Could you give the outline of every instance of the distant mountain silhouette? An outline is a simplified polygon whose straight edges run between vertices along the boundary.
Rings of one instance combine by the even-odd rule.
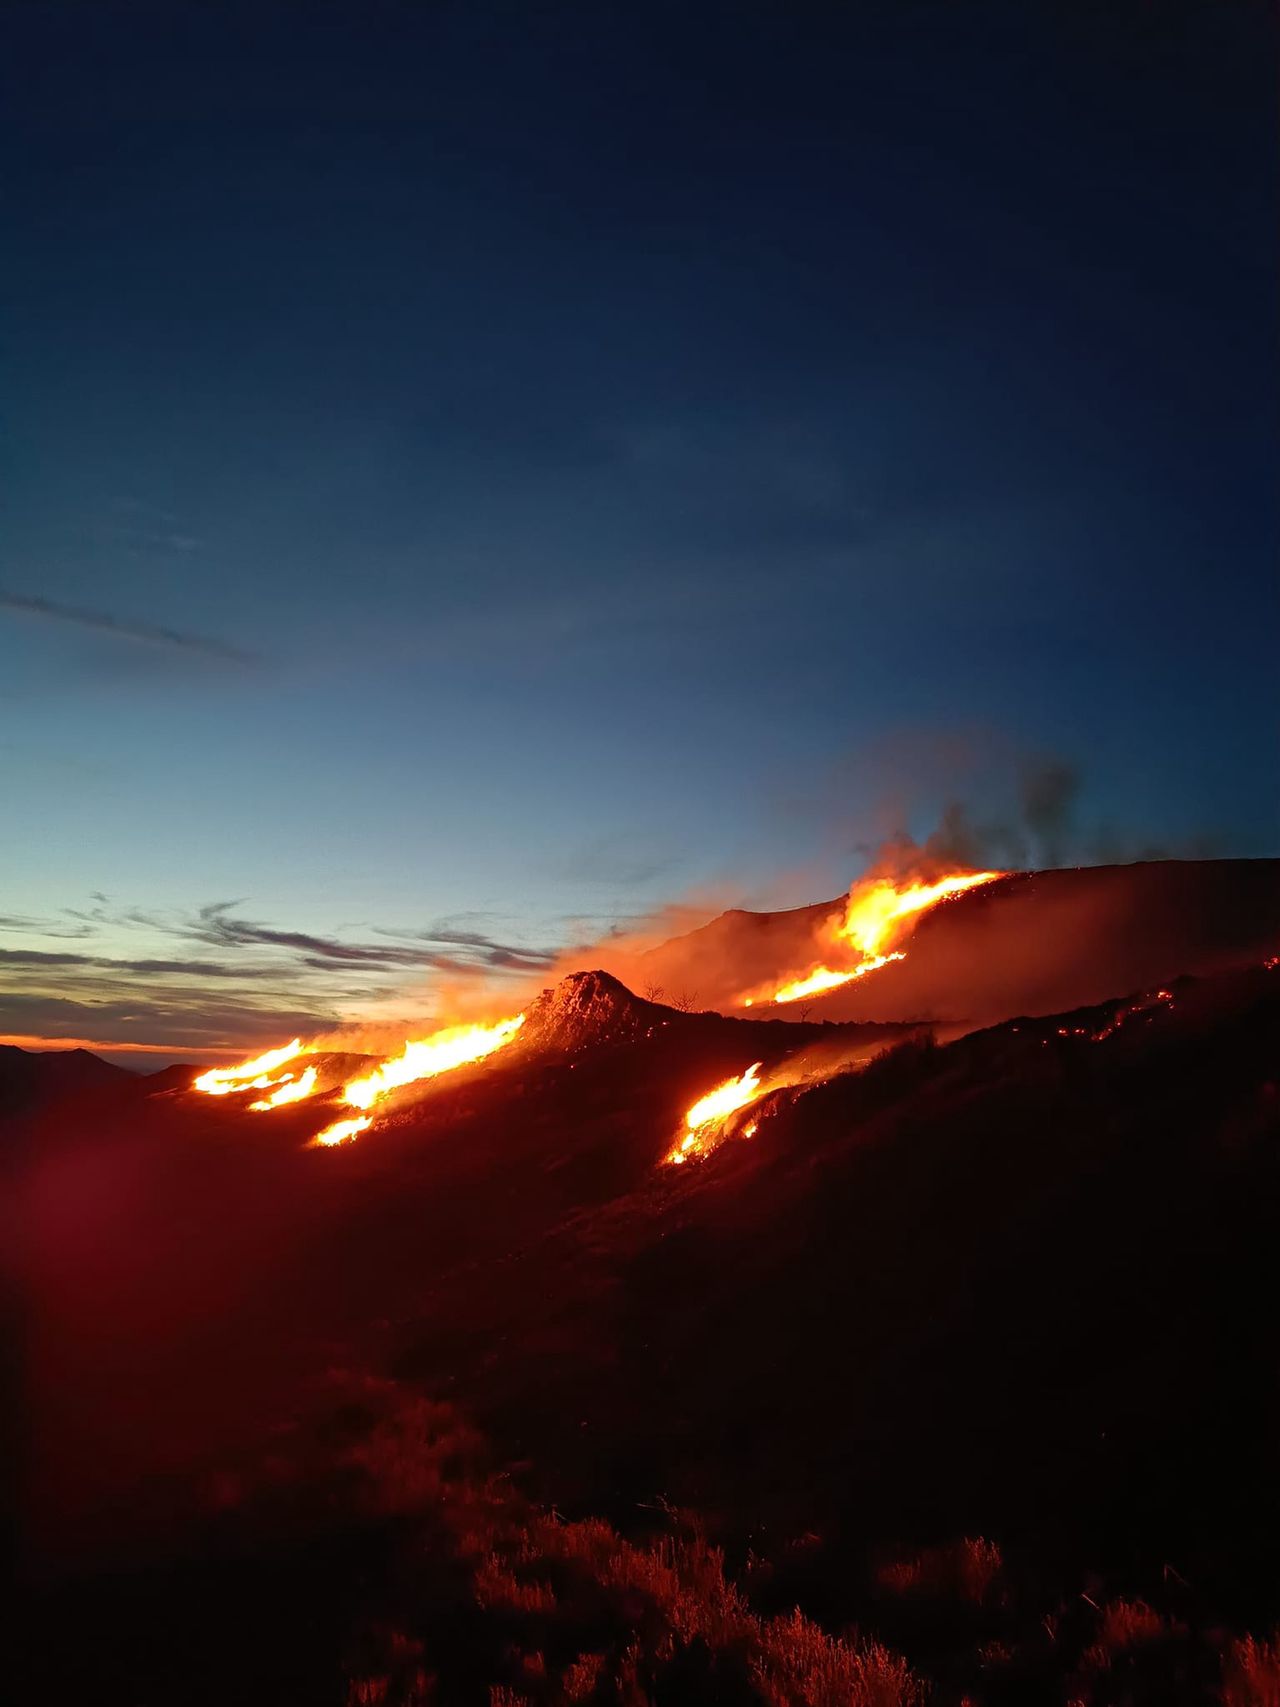
[[[0,1047],[0,1115],[9,1115],[92,1091],[127,1085],[137,1077],[127,1069],[108,1063],[86,1049],[31,1051],[8,1045]]]

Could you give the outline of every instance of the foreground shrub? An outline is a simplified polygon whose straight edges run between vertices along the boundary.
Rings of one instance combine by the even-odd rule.
[[[713,1694],[766,1707],[919,1707],[927,1691],[904,1659],[875,1642],[831,1637],[799,1611],[764,1620],[725,1572],[723,1553],[694,1525],[641,1541],[628,1540],[601,1518],[566,1521],[525,1501],[506,1478],[487,1469],[477,1441],[447,1408],[411,1400],[380,1423],[352,1450],[351,1461],[366,1478],[370,1504],[377,1513],[418,1514],[431,1536],[419,1553],[431,1561],[433,1590],[424,1586],[420,1616],[440,1620],[427,1642],[375,1643],[379,1661],[351,1683],[348,1707],[408,1707],[431,1697],[421,1655],[447,1653],[451,1624],[468,1628],[463,1664],[483,1666],[490,1676],[466,1676],[465,1691],[487,1690],[492,1707],[605,1701],[647,1707],[657,1699],[699,1700]],[[449,1614],[438,1604],[441,1583],[462,1602]]]
[[[893,1561],[882,1566],[876,1574],[881,1586],[896,1594],[960,1599],[975,1605],[982,1605],[988,1600],[1003,1568],[1003,1560],[999,1547],[984,1538],[978,1537],[926,1549],[909,1559]]]
[[[1099,1669],[1110,1666],[1116,1658],[1182,1634],[1181,1626],[1163,1617],[1143,1601],[1117,1599],[1102,1608],[1094,1643],[1084,1655],[1086,1665]]]
[[[1280,1631],[1269,1640],[1260,1640],[1250,1635],[1232,1644],[1223,1658],[1222,1707],[1280,1707]]]
[[[874,1641],[856,1644],[829,1637],[797,1609],[788,1616],[772,1620],[760,1630],[752,1672],[763,1700],[773,1707],[914,1707],[925,1700],[925,1690],[904,1659]]]

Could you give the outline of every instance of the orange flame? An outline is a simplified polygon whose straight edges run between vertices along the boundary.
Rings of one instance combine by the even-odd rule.
[[[523,1013],[489,1025],[459,1025],[443,1028],[424,1039],[407,1041],[398,1056],[389,1057],[369,1073],[348,1082],[343,1091],[343,1102],[366,1111],[394,1090],[483,1059],[508,1043],[524,1023]],[[254,1089],[273,1091],[248,1105],[253,1112],[269,1112],[304,1100],[315,1094],[319,1073],[314,1063],[297,1076],[291,1071],[273,1075],[276,1069],[300,1056],[317,1053],[314,1045],[304,1047],[298,1039],[235,1067],[212,1069],[194,1080],[194,1089],[217,1096]],[[328,1147],[348,1141],[372,1125],[373,1115],[336,1120],[313,1139],[312,1144]]]
[[[407,1042],[400,1056],[389,1059],[371,1073],[348,1083],[344,1091],[344,1101],[352,1106],[367,1109],[395,1089],[484,1058],[506,1044],[524,1023],[524,1015],[520,1014],[492,1025],[469,1025],[446,1028],[422,1040]]]
[[[311,1145],[317,1147],[330,1147],[339,1145],[354,1138],[372,1124],[372,1116],[364,1116],[346,1119],[335,1122],[315,1136],[311,1141]]]
[[[775,991],[770,999],[776,1003],[787,1003],[818,994],[860,978],[893,961],[900,961],[906,958],[905,953],[899,951],[878,955],[850,970],[838,971],[823,966],[804,978],[782,986]]]
[[[738,1077],[725,1081],[692,1105],[685,1115],[686,1134],[666,1158],[671,1163],[683,1163],[691,1154],[700,1155],[708,1153],[719,1139],[721,1127],[729,1115],[754,1101],[762,1092],[758,1075],[762,1062],[756,1062]]]
[[[854,887],[850,894],[843,923],[837,927],[837,935],[869,958],[881,954],[898,920],[914,915],[953,895],[992,881],[1005,874],[995,871],[950,875],[930,884],[913,882],[901,889],[886,879]]]
[[[297,1038],[290,1043],[234,1067],[210,1069],[195,1079],[193,1088],[210,1095],[220,1096],[282,1082],[269,1076],[275,1069],[286,1064],[300,1054],[310,1053]]]
[[[267,1111],[303,1100],[310,1096],[315,1088],[319,1071],[314,1065],[306,1069],[296,1080],[292,1074],[285,1075],[286,1082],[281,1083],[271,1096],[254,1102],[249,1105],[252,1111]]]
[[[853,965],[838,969],[822,963],[803,975],[743,998],[743,1006],[753,1006],[757,999],[782,1004],[817,995],[863,977],[889,963],[906,959],[905,952],[895,946],[905,934],[905,923],[946,898],[997,879],[1004,874],[993,870],[975,873],[954,873],[929,884],[916,879],[900,885],[887,878],[869,879],[851,888],[842,917],[829,921],[826,929],[833,947],[845,952],[852,950],[858,957]]]

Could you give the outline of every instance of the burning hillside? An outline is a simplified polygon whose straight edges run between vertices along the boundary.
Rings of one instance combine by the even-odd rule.
[[[1211,973],[1260,961],[1280,939],[1280,862],[1261,859],[1199,862],[1176,861],[1008,874],[970,873],[941,895],[930,894],[937,874],[860,883],[836,901],[771,914],[734,910],[633,956],[626,973],[637,985],[696,991],[700,1004],[728,1013],[780,1003],[776,1011],[789,1017],[803,1013],[838,1021],[934,1020],[959,1026],[987,1025],[1019,1013],[1049,1013],[1104,1000],[1118,990],[1160,986],[1183,974]],[[925,905],[895,912],[902,902],[924,894]],[[869,932],[861,912],[862,900],[870,901]]]
[[[210,1070],[196,1077],[192,1089],[208,1096],[242,1098],[255,1091],[271,1092],[247,1103],[249,1112],[268,1113],[312,1098],[363,1112],[334,1119],[314,1136],[313,1144],[329,1148],[357,1137],[373,1124],[373,1111],[394,1093],[483,1060],[508,1044],[524,1024],[523,1013],[489,1025],[474,1024],[443,1027],[421,1039],[407,1040],[401,1049],[351,1077],[335,1083],[331,1069],[345,1058],[328,1057],[329,1077],[321,1079],[321,1063],[309,1061],[304,1068],[299,1063],[318,1052],[298,1039],[236,1066]]]
[[[388,1372],[430,1412],[441,1395],[492,1438],[507,1474],[552,1504],[644,1526],[677,1505],[741,1556],[771,1548],[743,1592],[818,1598],[836,1624],[882,1617],[877,1571],[908,1542],[994,1535],[1035,1581],[1084,1563],[1148,1594],[1167,1561],[1215,1601],[1260,1583],[1274,1525],[1259,1495],[1275,1415],[1247,1307],[1263,1294],[1274,1233],[1276,968],[1161,986],[1041,1020],[1016,1019],[948,1045],[897,1029],[679,1011],[641,998],[599,970],[569,976],[493,1026],[441,1028],[374,1059],[337,1056],[297,1039],[193,1085],[116,1075],[92,1106],[62,1102],[13,1131],[24,1286],[30,1295],[33,1524],[70,1554],[94,1516],[107,1539],[202,1560],[198,1592],[156,1591],[167,1615],[178,1608],[221,1655],[255,1605],[292,1593],[312,1641],[318,1580],[340,1621],[380,1582],[382,1533],[360,1519],[335,1534],[335,1504],[307,1480],[334,1433],[326,1371]],[[439,1509],[440,1484],[409,1444],[372,1462],[389,1501],[388,1547],[404,1558],[404,1497]],[[573,1604],[526,1580],[498,1583],[480,1554],[481,1596],[521,1594],[521,1616],[569,1620],[538,1639],[540,1656],[588,1652]],[[253,1512],[266,1565],[246,1579],[243,1550],[200,1551],[210,1530]],[[999,892],[1008,878],[947,901],[933,921]],[[985,1702],[989,1646],[985,1635],[966,1693]],[[373,1138],[320,1155],[305,1144],[316,1133]],[[1039,1609],[1027,1635],[1011,1615],[1010,1644],[1042,1642]],[[243,1492],[260,1459],[267,1516]],[[913,964],[920,934],[907,958],[858,983],[865,989]],[[484,1502],[459,1502],[468,1537]],[[145,1664],[155,1631],[137,1627]]]
[[[854,884],[841,902],[774,915],[729,914],[648,953],[648,970],[677,969],[671,983],[710,985],[711,1012],[689,1013],[637,996],[606,971],[572,973],[513,1013],[487,1022],[447,1025],[408,1040],[379,1058],[339,1056],[297,1038],[236,1065],[198,1074],[193,1089],[261,1116],[314,1107],[313,1144],[328,1149],[360,1137],[439,1081],[494,1060],[530,1062],[643,1043],[672,1028],[708,1039],[736,1023],[764,1041],[742,1037],[730,1083],[763,1095],[742,1073],[746,1062],[769,1060],[768,1089],[822,1075],[810,1061],[779,1075],[778,1064],[807,1043],[804,1025],[815,1007],[825,1021],[930,1023],[958,1030],[1007,1017],[1082,1005],[1116,989],[1165,984],[1183,972],[1211,971],[1262,956],[1280,936],[1280,888],[1273,863],[1256,861],[1197,866],[1178,864],[1025,874],[982,871],[873,876]],[[705,1154],[742,1121],[688,1119],[670,1146],[673,1161]],[[851,1047],[838,1041],[823,1071],[848,1063]]]
[[[463,1068],[479,1068],[498,1056],[531,1070],[554,1061],[652,1046],[668,1035],[690,1047],[726,1048],[736,1056],[758,1049],[774,1062],[799,1054],[820,1036],[827,1069],[891,1041],[910,1028],[869,1026],[803,1026],[772,1019],[731,1018],[713,1013],[686,1013],[634,995],[617,978],[598,970],[572,974],[539,994],[524,1012],[492,1023],[445,1026],[379,1059],[330,1054],[297,1039],[237,1065],[198,1074],[191,1089],[249,1113],[296,1112],[300,1103],[310,1103],[320,1123],[309,1143],[327,1149],[352,1141]],[[718,1143],[721,1124],[706,1118],[689,1122],[698,1142],[683,1148],[701,1155]]]
[[[833,967],[825,963],[741,998],[743,1007],[760,1002],[788,1004],[822,995],[907,957],[898,945],[906,940],[919,917],[945,900],[996,880],[1003,873],[988,871],[952,874],[926,881],[918,878],[871,877],[853,884],[842,909],[824,920],[817,937],[827,945],[829,955],[843,963]]]

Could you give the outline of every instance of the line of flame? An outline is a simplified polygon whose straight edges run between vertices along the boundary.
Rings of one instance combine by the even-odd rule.
[[[339,1145],[352,1139],[372,1125],[372,1116],[364,1116],[340,1120],[333,1123],[315,1136],[311,1141],[311,1147],[330,1147]]]
[[[996,871],[954,873],[930,883],[914,880],[902,886],[887,878],[870,879],[851,887],[842,915],[829,917],[824,928],[832,947],[857,956],[853,965],[842,968],[821,964],[807,972],[757,990],[741,999],[746,1008],[761,1002],[784,1004],[821,994],[861,978],[907,956],[893,945],[902,939],[904,923],[948,898],[1006,875]]]
[[[758,1074],[763,1063],[757,1061],[740,1076],[726,1080],[693,1104],[685,1114],[686,1132],[679,1144],[668,1154],[667,1161],[681,1164],[693,1154],[703,1154],[710,1146],[708,1141],[730,1114],[754,1101],[762,1092]]]
[[[274,1082],[267,1077],[278,1067],[282,1066],[301,1054],[310,1053],[296,1037],[288,1044],[269,1051],[251,1060],[232,1067],[210,1069],[195,1079],[194,1088],[207,1094],[217,1096],[259,1087]]]
[[[291,1074],[287,1076],[289,1081],[280,1085],[270,1097],[253,1102],[249,1106],[252,1111],[267,1111],[306,1099],[314,1092],[318,1076],[318,1070],[314,1065],[309,1067],[295,1080]]]
[[[470,1025],[447,1028],[422,1040],[407,1042],[399,1056],[385,1061],[372,1072],[347,1084],[342,1098],[348,1105],[366,1109],[394,1090],[484,1058],[507,1043],[524,1023],[524,1015],[520,1014],[492,1025]]]

